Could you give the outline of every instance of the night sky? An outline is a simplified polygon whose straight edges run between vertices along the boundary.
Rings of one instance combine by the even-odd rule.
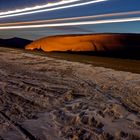
[[[111,0],[104,2],[100,3],[92,4],[84,6],[72,8],[59,10],[55,11],[41,13],[37,14],[27,15],[17,17],[13,17],[4,19],[0,19],[0,23],[11,22],[29,21],[36,20],[43,20],[57,18],[75,17],[80,16],[85,16],[101,14],[119,12],[136,11],[140,10],[140,0]],[[0,38],[4,38],[19,37],[30,39],[35,39],[46,36],[53,35],[61,34],[92,33],[106,33],[104,32],[111,33],[140,33],[140,22],[130,22],[126,23],[116,23],[110,24],[90,25],[78,26],[68,27],[46,28],[32,29],[4,30],[0,31]],[[4,11],[13,10],[17,8],[22,8],[45,4],[50,1],[53,2],[57,1],[55,0],[0,0],[0,12]],[[136,15],[139,16],[140,18],[140,15]]]

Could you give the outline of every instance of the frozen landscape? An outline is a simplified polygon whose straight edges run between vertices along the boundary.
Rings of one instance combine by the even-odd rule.
[[[70,139],[75,140],[111,140],[115,139],[124,140],[139,140],[140,138],[140,74],[136,74],[129,72],[117,71],[112,69],[101,67],[96,67],[92,65],[76,62],[71,62],[34,54],[33,53],[29,53],[23,50],[0,47],[0,52],[0,139],[13,140],[66,140]]]

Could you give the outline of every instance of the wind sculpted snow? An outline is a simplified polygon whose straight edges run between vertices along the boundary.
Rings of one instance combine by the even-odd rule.
[[[140,74],[136,74],[128,72],[117,71],[101,67],[96,67],[89,65],[76,62],[70,62],[32,54],[26,53],[22,50],[11,49],[7,48],[0,48],[0,123],[0,139],[13,140],[38,140],[36,139],[45,140],[100,140],[108,139],[110,140],[114,139],[133,140],[140,139]]]

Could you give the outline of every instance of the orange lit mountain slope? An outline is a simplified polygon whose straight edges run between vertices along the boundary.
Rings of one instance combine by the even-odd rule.
[[[89,35],[66,35],[56,36],[46,37],[35,41],[25,47],[27,49],[31,50],[38,49],[42,49],[42,50],[47,52],[54,51],[94,51],[113,51],[130,50],[128,51],[140,49],[140,35],[136,34],[91,34]]]

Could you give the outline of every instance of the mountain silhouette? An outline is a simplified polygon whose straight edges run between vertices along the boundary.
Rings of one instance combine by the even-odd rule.
[[[24,47],[32,42],[31,40],[24,39],[16,37],[8,39],[0,39],[0,46],[3,47],[7,47],[20,48],[24,48]]]

